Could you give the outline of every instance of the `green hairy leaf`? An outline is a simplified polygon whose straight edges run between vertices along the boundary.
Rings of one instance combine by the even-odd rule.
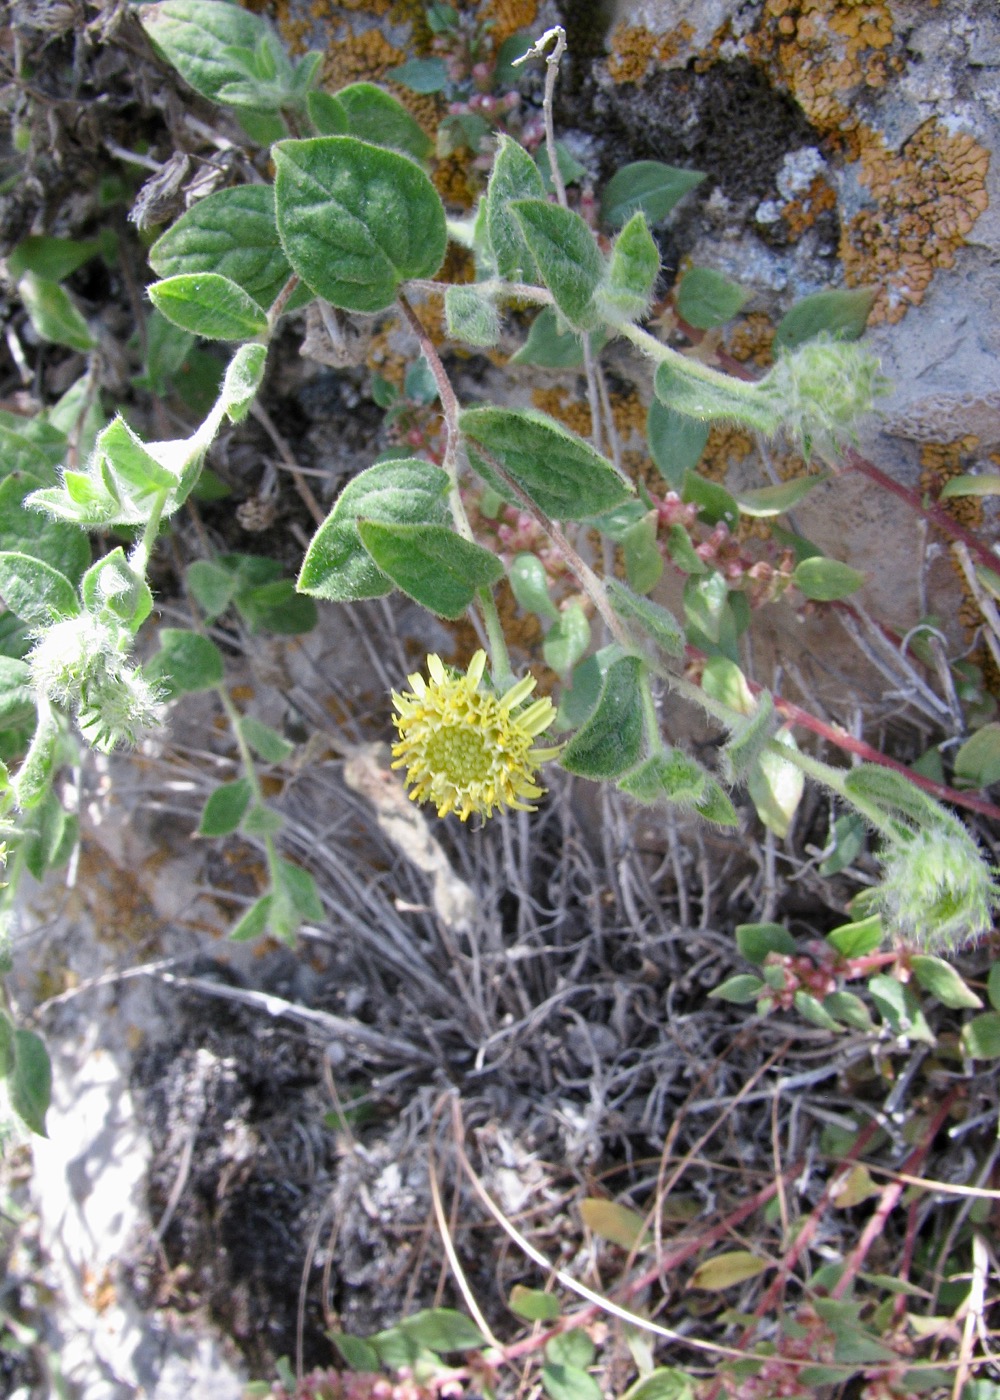
[[[566,678],[588,649],[591,639],[590,623],[580,603],[571,603],[558,615],[558,619],[545,636],[543,644],[543,656],[546,664],[562,678]]]
[[[599,301],[602,308],[612,319],[619,315],[628,320],[637,320],[645,315],[651,302],[655,283],[660,269],[659,251],[649,231],[645,217],[641,211],[636,211],[615,240],[604,282],[599,291]]]
[[[447,239],[444,206],[427,176],[407,156],[349,137],[333,136],[277,143],[272,152],[277,171],[275,186],[278,230],[290,264],[312,290],[336,307],[361,312],[376,312],[392,304],[401,283],[410,278],[433,277],[443,261]]]
[[[174,324],[203,338],[233,341],[248,340],[267,331],[267,317],[260,305],[232,280],[217,273],[178,274],[149,286],[147,291],[155,307]]]
[[[253,794],[250,779],[242,778],[232,782],[220,785],[210,795],[204,807],[197,834],[204,837],[218,837],[231,834],[237,830],[250,803]]]
[[[360,82],[341,89],[335,96],[345,114],[348,134],[373,144],[393,148],[420,161],[427,159],[433,151],[433,143],[418,122],[394,96],[371,83]],[[340,134],[339,131],[321,134]]]
[[[653,755],[621,778],[617,784],[621,790],[643,804],[652,805],[660,801],[672,802],[685,807],[696,808],[705,798],[710,780],[708,775],[695,760],[678,748],[665,748]]]
[[[509,410],[486,407],[464,410],[458,421],[466,440],[472,466],[506,501],[518,500],[476,448],[482,448],[496,458],[511,477],[547,516],[564,520],[583,519],[619,505],[633,495],[631,487],[620,478],[609,463],[587,443],[547,415],[533,409]]]
[[[704,372],[695,376],[672,363],[663,362],[658,365],[654,380],[656,397],[667,407],[704,423],[721,420],[738,422],[772,436],[781,425],[781,415],[774,405],[750,384],[710,372]]]
[[[852,340],[859,338],[863,332],[877,293],[876,288],[855,288],[823,291],[809,295],[795,304],[780,321],[774,337],[774,349],[793,349],[804,342],[821,334]]]
[[[13,472],[0,482],[0,552],[24,553],[57,569],[73,583],[77,582],[90,563],[91,551],[88,537],[76,527],[50,518],[38,511],[24,508],[25,496],[42,485],[39,480],[23,472]]]
[[[792,762],[782,757],[777,750],[781,747],[797,751],[794,737],[783,729],[775,737],[772,747],[762,752],[750,768],[748,776],[748,789],[761,821],[781,840],[787,835],[804,790],[804,778],[801,770]]]
[[[51,1097],[52,1073],[50,1060],[44,1042],[33,1032],[19,1028],[13,1034],[14,1065],[7,1075],[11,1106],[33,1133],[47,1138],[45,1120]]]
[[[659,604],[637,595],[618,579],[610,579],[607,585],[609,599],[614,610],[625,622],[637,625],[662,651],[677,657],[684,655],[684,639],[682,629],[672,613]]]
[[[627,164],[617,171],[604,188],[601,199],[601,218],[611,227],[621,227],[638,211],[642,211],[650,224],[656,224],[666,218],[680,198],[703,181],[706,177],[701,173],[679,169],[654,160],[644,160]]]
[[[449,526],[429,524],[406,524],[359,520],[357,527],[362,542],[379,568],[406,594],[439,616],[454,619],[461,616],[479,588],[496,583],[503,575],[503,565],[495,554],[459,536]]]
[[[198,633],[182,629],[164,628],[160,631],[160,649],[143,668],[148,679],[161,685],[168,699],[172,699],[184,693],[210,689],[222,684],[224,677],[224,662],[218,647],[208,638]]]
[[[583,339],[572,330],[560,328],[558,315],[553,307],[544,307],[533,320],[526,342],[511,358],[511,364],[534,364],[546,368],[574,368],[583,364]]]
[[[527,242],[521,225],[513,211],[513,201],[526,198],[544,199],[545,187],[540,172],[528,153],[508,136],[501,136],[485,199],[485,221],[487,234],[498,274],[509,281],[538,282],[540,275],[535,258]]]
[[[33,326],[41,338],[85,353],[94,348],[96,343],[85,321],[68,294],[60,284],[27,272],[18,280],[17,289]]]
[[[37,277],[59,283],[92,258],[106,249],[103,239],[80,240],[39,235],[30,235],[19,242],[7,255],[7,266],[10,276],[17,281],[25,272],[34,273]],[[110,246],[114,249],[114,238]]]
[[[552,293],[558,308],[570,324],[581,330],[593,329],[602,319],[594,297],[604,273],[604,263],[590,228],[578,213],[540,199],[512,201],[511,207],[545,284]]]
[[[637,657],[624,657],[611,665],[605,674],[596,708],[587,721],[566,746],[561,757],[562,766],[571,773],[594,779],[618,777],[639,762],[643,733],[643,715],[640,686],[643,664]]]
[[[8,609],[31,628],[44,628],[57,619],[76,616],[80,610],[76,589],[65,575],[50,565],[16,551],[2,551],[0,555],[0,596]]]
[[[695,267],[685,273],[680,282],[676,300],[679,314],[690,325],[700,329],[707,329],[725,324],[737,314],[749,297],[749,292],[712,269]]]
[[[162,0],[143,9],[140,20],[155,48],[176,68],[195,91],[212,100],[263,111],[277,111],[282,104],[280,91],[269,93],[267,81],[248,81],[248,69],[242,55],[256,53],[262,40],[275,65],[275,76],[291,81],[291,65],[265,19],[238,6],[217,0]]]
[[[212,193],[192,206],[150,248],[148,258],[155,272],[164,280],[183,274],[216,273],[234,283],[262,308],[269,308],[293,272],[278,237],[273,186],[248,184]],[[292,309],[308,300],[308,292],[295,291],[287,307]]]
[[[647,438],[651,457],[668,485],[677,492],[682,488],[687,470],[697,467],[708,439],[709,426],[668,407],[655,397],[650,405],[647,416]]]
[[[444,498],[449,486],[446,472],[418,459],[397,459],[370,467],[350,481],[327,518],[314,535],[303,561],[297,585],[299,591],[334,601],[348,601],[383,596],[392,590],[393,582],[376,564],[360,540],[357,523],[360,518],[388,523],[419,523],[443,525],[448,517]]]
[[[103,613],[115,617],[136,631],[152,610],[153,604],[152,595],[146,580],[129,566],[124,550],[119,546],[102,557],[83,576],[80,587],[80,595],[87,611],[99,615]]]
[[[477,347],[490,347],[496,344],[499,337],[499,319],[495,305],[489,297],[477,291],[474,286],[449,286],[445,293],[445,309],[447,329],[449,337]]]

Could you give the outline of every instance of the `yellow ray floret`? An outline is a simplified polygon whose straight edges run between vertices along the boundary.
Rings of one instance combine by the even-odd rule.
[[[489,818],[495,809],[535,810],[530,803],[545,791],[534,782],[537,767],[559,756],[561,747],[535,748],[534,739],[555,721],[555,708],[548,698],[524,705],[536,683],[530,675],[517,682],[502,696],[481,688],[486,662],[486,652],[478,650],[464,674],[447,667],[437,655],[427,657],[428,681],[419,672],[408,676],[411,691],[392,694],[399,740],[393,747],[394,768],[404,768],[412,800],[434,802],[440,817],[454,811],[464,822],[474,812]]]

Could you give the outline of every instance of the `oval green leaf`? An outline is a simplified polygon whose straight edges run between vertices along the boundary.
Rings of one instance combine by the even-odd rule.
[[[601,199],[601,218],[610,227],[621,227],[638,211],[643,211],[650,224],[656,224],[665,218],[681,198],[706,178],[702,173],[676,168],[655,160],[643,160],[627,164],[619,169],[604,188]]]
[[[66,576],[48,564],[17,551],[2,551],[0,555],[0,596],[10,612],[31,628],[43,628],[51,625],[53,621],[74,616],[79,612],[79,602],[76,589]]]
[[[910,965],[918,983],[945,1006],[951,1009],[980,1009],[983,1004],[979,996],[969,987],[961,976],[945,960],[929,955],[915,955],[911,958]]]
[[[570,324],[580,330],[593,329],[602,319],[594,297],[604,273],[604,263],[591,229],[578,213],[542,199],[513,200],[511,207],[524,239],[538,266],[542,279],[551,292],[559,310]]]
[[[360,539],[380,570],[411,598],[439,616],[451,619],[461,617],[479,588],[495,584],[503,575],[503,567],[498,557],[480,546],[457,535],[450,527],[442,525],[386,523],[359,519],[357,526]]]
[[[748,299],[750,293],[715,270],[702,267],[692,267],[682,277],[676,296],[677,313],[690,325],[700,329],[708,329],[725,324],[736,315]]]
[[[807,296],[795,304],[779,322],[773,342],[774,349],[792,349],[821,333],[847,340],[857,340],[863,332],[877,293],[877,288],[854,288],[822,291]]]
[[[569,772],[592,779],[616,778],[634,766],[642,755],[643,717],[640,682],[644,665],[638,658],[626,656],[613,663],[605,673],[597,706],[588,720],[568,743],[561,757],[562,766]]]
[[[204,807],[198,829],[198,835],[205,837],[221,837],[236,831],[250,803],[253,793],[249,779],[241,778],[232,782],[221,785],[211,793]]]
[[[517,498],[476,449],[478,445],[497,458],[504,469],[546,515],[559,520],[578,520],[608,510],[627,501],[634,492],[595,449],[550,417],[534,409],[511,410],[486,406],[463,411],[459,421],[474,469],[507,500],[517,503]]]
[[[277,143],[272,150],[277,172],[275,187],[278,230],[290,264],[311,289],[335,306],[359,312],[375,312],[391,305],[403,280],[434,276],[443,261],[447,240],[444,206],[427,175],[406,156],[351,137],[333,136]]]
[[[148,286],[147,291],[155,307],[174,324],[203,338],[230,341],[249,340],[267,331],[267,317],[260,305],[231,279],[216,273],[194,273],[174,276]]]
[[[836,601],[849,596],[862,587],[866,580],[866,575],[840,561],[821,557],[812,557],[804,560],[797,565],[791,580],[807,598],[818,601]]]
[[[14,1031],[14,1067],[8,1078],[11,1107],[35,1134],[47,1138],[45,1118],[51,1099],[52,1073],[50,1060],[44,1043],[39,1036],[29,1030],[19,1029]]]
[[[723,1290],[757,1276],[771,1266],[768,1261],[747,1251],[732,1251],[705,1261],[697,1267],[688,1283],[688,1287],[711,1291]]]
[[[198,201],[151,246],[148,256],[151,266],[161,279],[185,274],[216,273],[235,283],[262,307],[270,307],[292,272],[281,245],[276,224],[274,190],[269,184],[243,185],[213,193]]]
[[[328,517],[315,534],[306,553],[297,584],[299,591],[338,602],[383,596],[392,590],[392,580],[377,567],[359,538],[357,526],[359,516],[372,521],[444,524],[447,514],[443,498],[449,487],[446,472],[420,459],[399,459],[376,464],[352,479],[345,488]]]

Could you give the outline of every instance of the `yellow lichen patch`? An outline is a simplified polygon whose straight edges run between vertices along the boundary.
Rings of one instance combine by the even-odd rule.
[[[592,430],[592,421],[589,406],[584,398],[572,395],[563,385],[547,388],[537,388],[532,391],[532,401],[535,407],[548,414],[582,437],[589,438]],[[610,395],[611,410],[616,431],[622,439],[627,439],[633,432],[644,433],[646,421],[646,410],[636,390],[631,389]]]
[[[953,265],[955,254],[988,202],[985,185],[990,153],[965,132],[951,133],[934,119],[923,124],[898,152],[892,152],[876,133],[867,133],[861,151],[861,181],[873,194],[877,207],[859,213],[843,233],[841,251],[848,285],[878,285],[880,289],[869,323],[898,322],[910,305],[920,304],[936,269]]]
[[[694,28],[686,21],[659,36],[642,25],[630,26],[623,21],[616,26],[611,37],[608,71],[615,83],[641,82],[652,64],[665,64],[677,56],[694,35]]]
[[[376,81],[382,78],[388,69],[399,66],[405,61],[405,53],[391,44],[378,29],[372,28],[357,34],[348,33],[330,46],[324,61],[324,85],[333,91],[354,82],[363,80]]]
[[[482,13],[482,20],[491,22],[491,31],[496,44],[500,45],[509,37],[521,30],[531,29],[535,24],[538,8],[538,0],[489,0]]]
[[[761,368],[767,368],[773,361],[772,345],[775,333],[775,327],[768,316],[760,311],[747,315],[732,325],[725,333],[727,352],[740,363],[751,363]]]

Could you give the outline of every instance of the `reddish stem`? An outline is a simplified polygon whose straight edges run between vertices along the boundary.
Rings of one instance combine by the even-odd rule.
[[[937,503],[926,501],[913,490],[894,480],[873,463],[862,457],[851,448],[845,452],[845,464],[851,469],[867,477],[887,491],[904,501],[915,511],[954,540],[964,543],[980,564],[996,572],[1000,569],[1000,557],[976,536],[960,524]]]
[[[885,755],[862,740],[857,739],[839,726],[822,720],[792,702],[772,693],[772,699],[776,710],[790,723],[809,730],[846,752],[852,753],[866,761],[895,770],[915,785],[939,800],[974,811],[995,821],[1000,821],[1000,808],[980,797],[956,790],[913,771],[905,765]],[[701,662],[707,660],[706,654],[689,644],[684,651],[690,661]],[[748,678],[747,682],[753,695],[759,694],[766,688]]]
[[[887,1220],[908,1185],[904,1180],[891,1180],[882,1191],[877,1207],[864,1229],[857,1244],[845,1263],[844,1269],[831,1293],[832,1299],[842,1298],[859,1272],[874,1241],[884,1232]],[[918,1174],[936,1135],[945,1123],[957,1096],[958,1086],[954,1086],[945,1097],[925,1131],[922,1141],[907,1158],[900,1170],[901,1176]]]

